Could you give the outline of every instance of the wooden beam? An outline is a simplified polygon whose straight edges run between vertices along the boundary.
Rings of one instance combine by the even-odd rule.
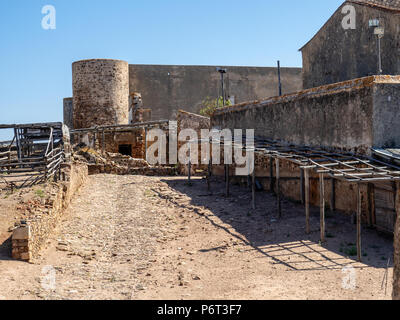
[[[279,158],[277,158],[275,159],[276,169],[276,189],[277,201],[277,205],[278,217],[281,218],[282,214],[281,206],[281,202],[280,185],[280,162]]]
[[[307,169],[304,170],[305,188],[305,204],[306,224],[306,234],[310,234],[310,191],[310,187],[309,170]]]
[[[361,250],[361,216],[362,206],[361,202],[362,198],[360,185],[358,182],[357,187],[357,259],[360,263],[362,260],[361,255],[362,257]]]
[[[322,244],[325,241],[325,195],[324,178],[324,174],[322,173],[320,173],[320,194],[319,192],[320,198],[320,231],[321,235],[320,236]]]

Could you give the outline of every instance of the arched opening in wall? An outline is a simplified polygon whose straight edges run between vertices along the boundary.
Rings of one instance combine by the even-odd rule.
[[[128,156],[132,156],[132,145],[130,144],[123,144],[119,145],[118,149],[120,154]]]

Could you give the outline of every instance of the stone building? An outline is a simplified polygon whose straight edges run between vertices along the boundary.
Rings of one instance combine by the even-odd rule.
[[[384,28],[384,35],[381,40],[382,74],[389,75],[400,75],[400,0],[350,0],[344,2],[311,40],[300,49],[303,57],[303,88],[305,89],[367,76],[379,74],[378,41],[378,36],[374,34],[377,24],[373,21],[370,27],[370,20],[379,20],[379,26]],[[354,20],[351,16],[354,11]]]
[[[74,62],[73,67],[73,114],[75,129],[85,127],[115,123],[129,123],[128,97],[137,93],[141,94],[142,103],[141,110],[145,119],[157,120],[172,120],[176,119],[179,108],[190,112],[198,113],[204,100],[208,98],[216,99],[221,93],[221,80],[215,66],[181,66],[159,65],[128,65],[125,61],[97,59]],[[237,103],[278,95],[278,75],[277,68],[257,67],[232,67],[226,67],[228,71],[224,80],[226,98]],[[302,90],[301,68],[281,68],[282,92],[287,93]],[[65,123],[71,123],[71,106],[64,104],[64,117]]]

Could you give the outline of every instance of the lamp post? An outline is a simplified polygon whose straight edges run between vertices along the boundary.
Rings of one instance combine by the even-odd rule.
[[[381,39],[384,37],[385,31],[384,27],[381,27],[380,24],[380,20],[378,19],[373,19],[369,21],[369,27],[373,27],[374,29],[374,35],[378,36],[377,37],[378,55],[378,73],[380,76],[383,72],[382,67],[382,63],[381,44]]]
[[[221,86],[223,101],[223,106],[225,106],[225,101],[224,84],[224,74],[227,73],[227,69],[221,68],[218,67],[217,70],[221,75]]]

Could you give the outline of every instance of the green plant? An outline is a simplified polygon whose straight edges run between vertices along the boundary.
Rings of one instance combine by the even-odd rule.
[[[35,195],[41,198],[44,198],[45,197],[45,193],[42,189],[39,189],[35,190]]]
[[[352,256],[356,256],[357,254],[357,248],[355,246],[351,246],[351,247],[346,248],[344,251],[345,254],[351,257]]]
[[[211,117],[214,112],[219,108],[225,107],[224,106],[223,101],[223,97],[221,96],[216,99],[213,99],[209,97],[202,101],[200,112],[200,114],[204,116]],[[231,106],[232,104],[230,100],[226,100],[228,101],[225,101],[225,106]]]

